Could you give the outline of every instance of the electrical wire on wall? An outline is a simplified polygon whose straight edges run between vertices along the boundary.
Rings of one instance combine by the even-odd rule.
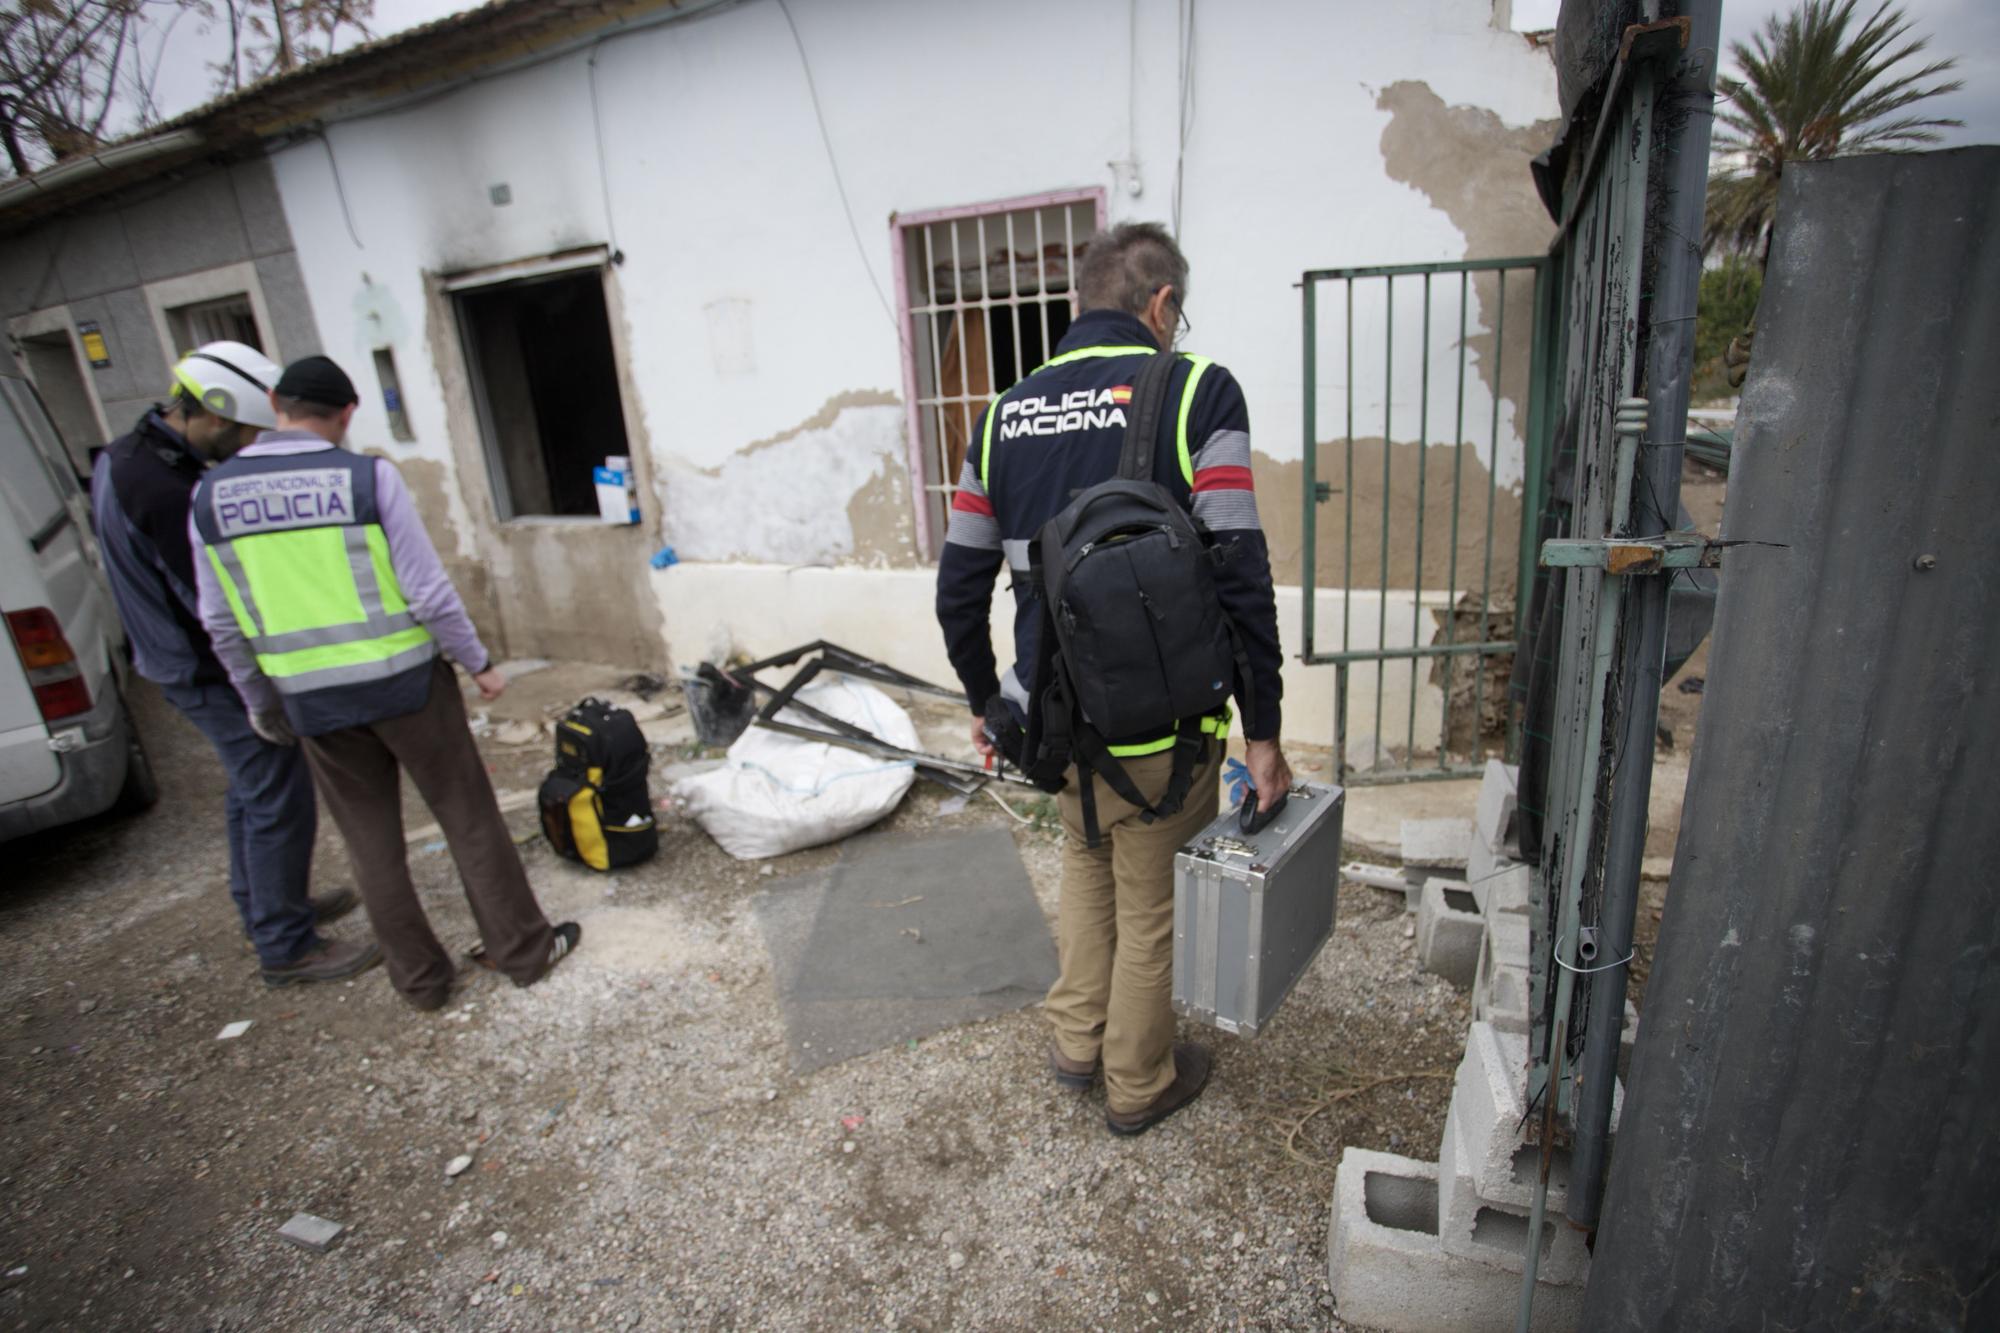
[[[1195,113],[1195,0],[1183,0],[1177,7],[1179,43],[1178,50],[1178,110],[1177,145],[1172,202],[1172,228],[1176,241],[1180,239],[1182,228],[1185,147],[1193,129]]]
[[[610,181],[607,167],[603,128],[596,75],[598,54],[606,38],[600,37],[591,47],[586,61],[589,97],[607,245],[611,262],[615,265],[623,264],[624,256],[616,239]]]
[[[905,335],[877,276],[856,223],[819,97],[807,52],[786,0],[778,0],[778,5],[790,30],[803,71],[810,99],[835,185],[857,252],[886,317],[897,331],[900,342]]]
[[[320,141],[327,157],[346,228],[357,250],[366,250],[358,234],[331,143],[323,127],[312,132]]]

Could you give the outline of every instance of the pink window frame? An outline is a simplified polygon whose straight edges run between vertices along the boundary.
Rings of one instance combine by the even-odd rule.
[[[1101,187],[1082,187],[947,208],[895,213],[889,218],[906,410],[906,456],[914,517],[916,543],[927,559],[934,558],[928,497],[925,490],[927,460],[921,419],[915,333],[911,325],[909,281],[904,246],[905,229],[962,219],[1080,203],[1094,204],[1095,226],[1100,233],[1107,226],[1106,191]],[[956,479],[944,478],[945,485]]]

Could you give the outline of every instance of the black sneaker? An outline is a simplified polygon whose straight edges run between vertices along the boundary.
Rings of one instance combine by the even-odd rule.
[[[575,922],[564,922],[553,927],[553,939],[546,964],[536,981],[546,978],[560,962],[579,946],[582,928]],[[516,982],[517,985],[534,984]]]

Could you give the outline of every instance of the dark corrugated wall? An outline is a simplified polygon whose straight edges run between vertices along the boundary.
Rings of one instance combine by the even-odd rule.
[[[1789,166],[1735,443],[1723,537],[1783,544],[1729,549],[1678,849],[1591,1273],[1585,1329],[2000,1329],[2000,147]]]

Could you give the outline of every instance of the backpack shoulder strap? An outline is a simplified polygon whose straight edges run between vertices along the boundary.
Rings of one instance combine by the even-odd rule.
[[[1178,354],[1169,351],[1150,356],[1134,384],[1125,440],[1121,454],[1118,476],[1122,479],[1144,481],[1152,480],[1154,452],[1170,379],[1174,368],[1179,359]]]

